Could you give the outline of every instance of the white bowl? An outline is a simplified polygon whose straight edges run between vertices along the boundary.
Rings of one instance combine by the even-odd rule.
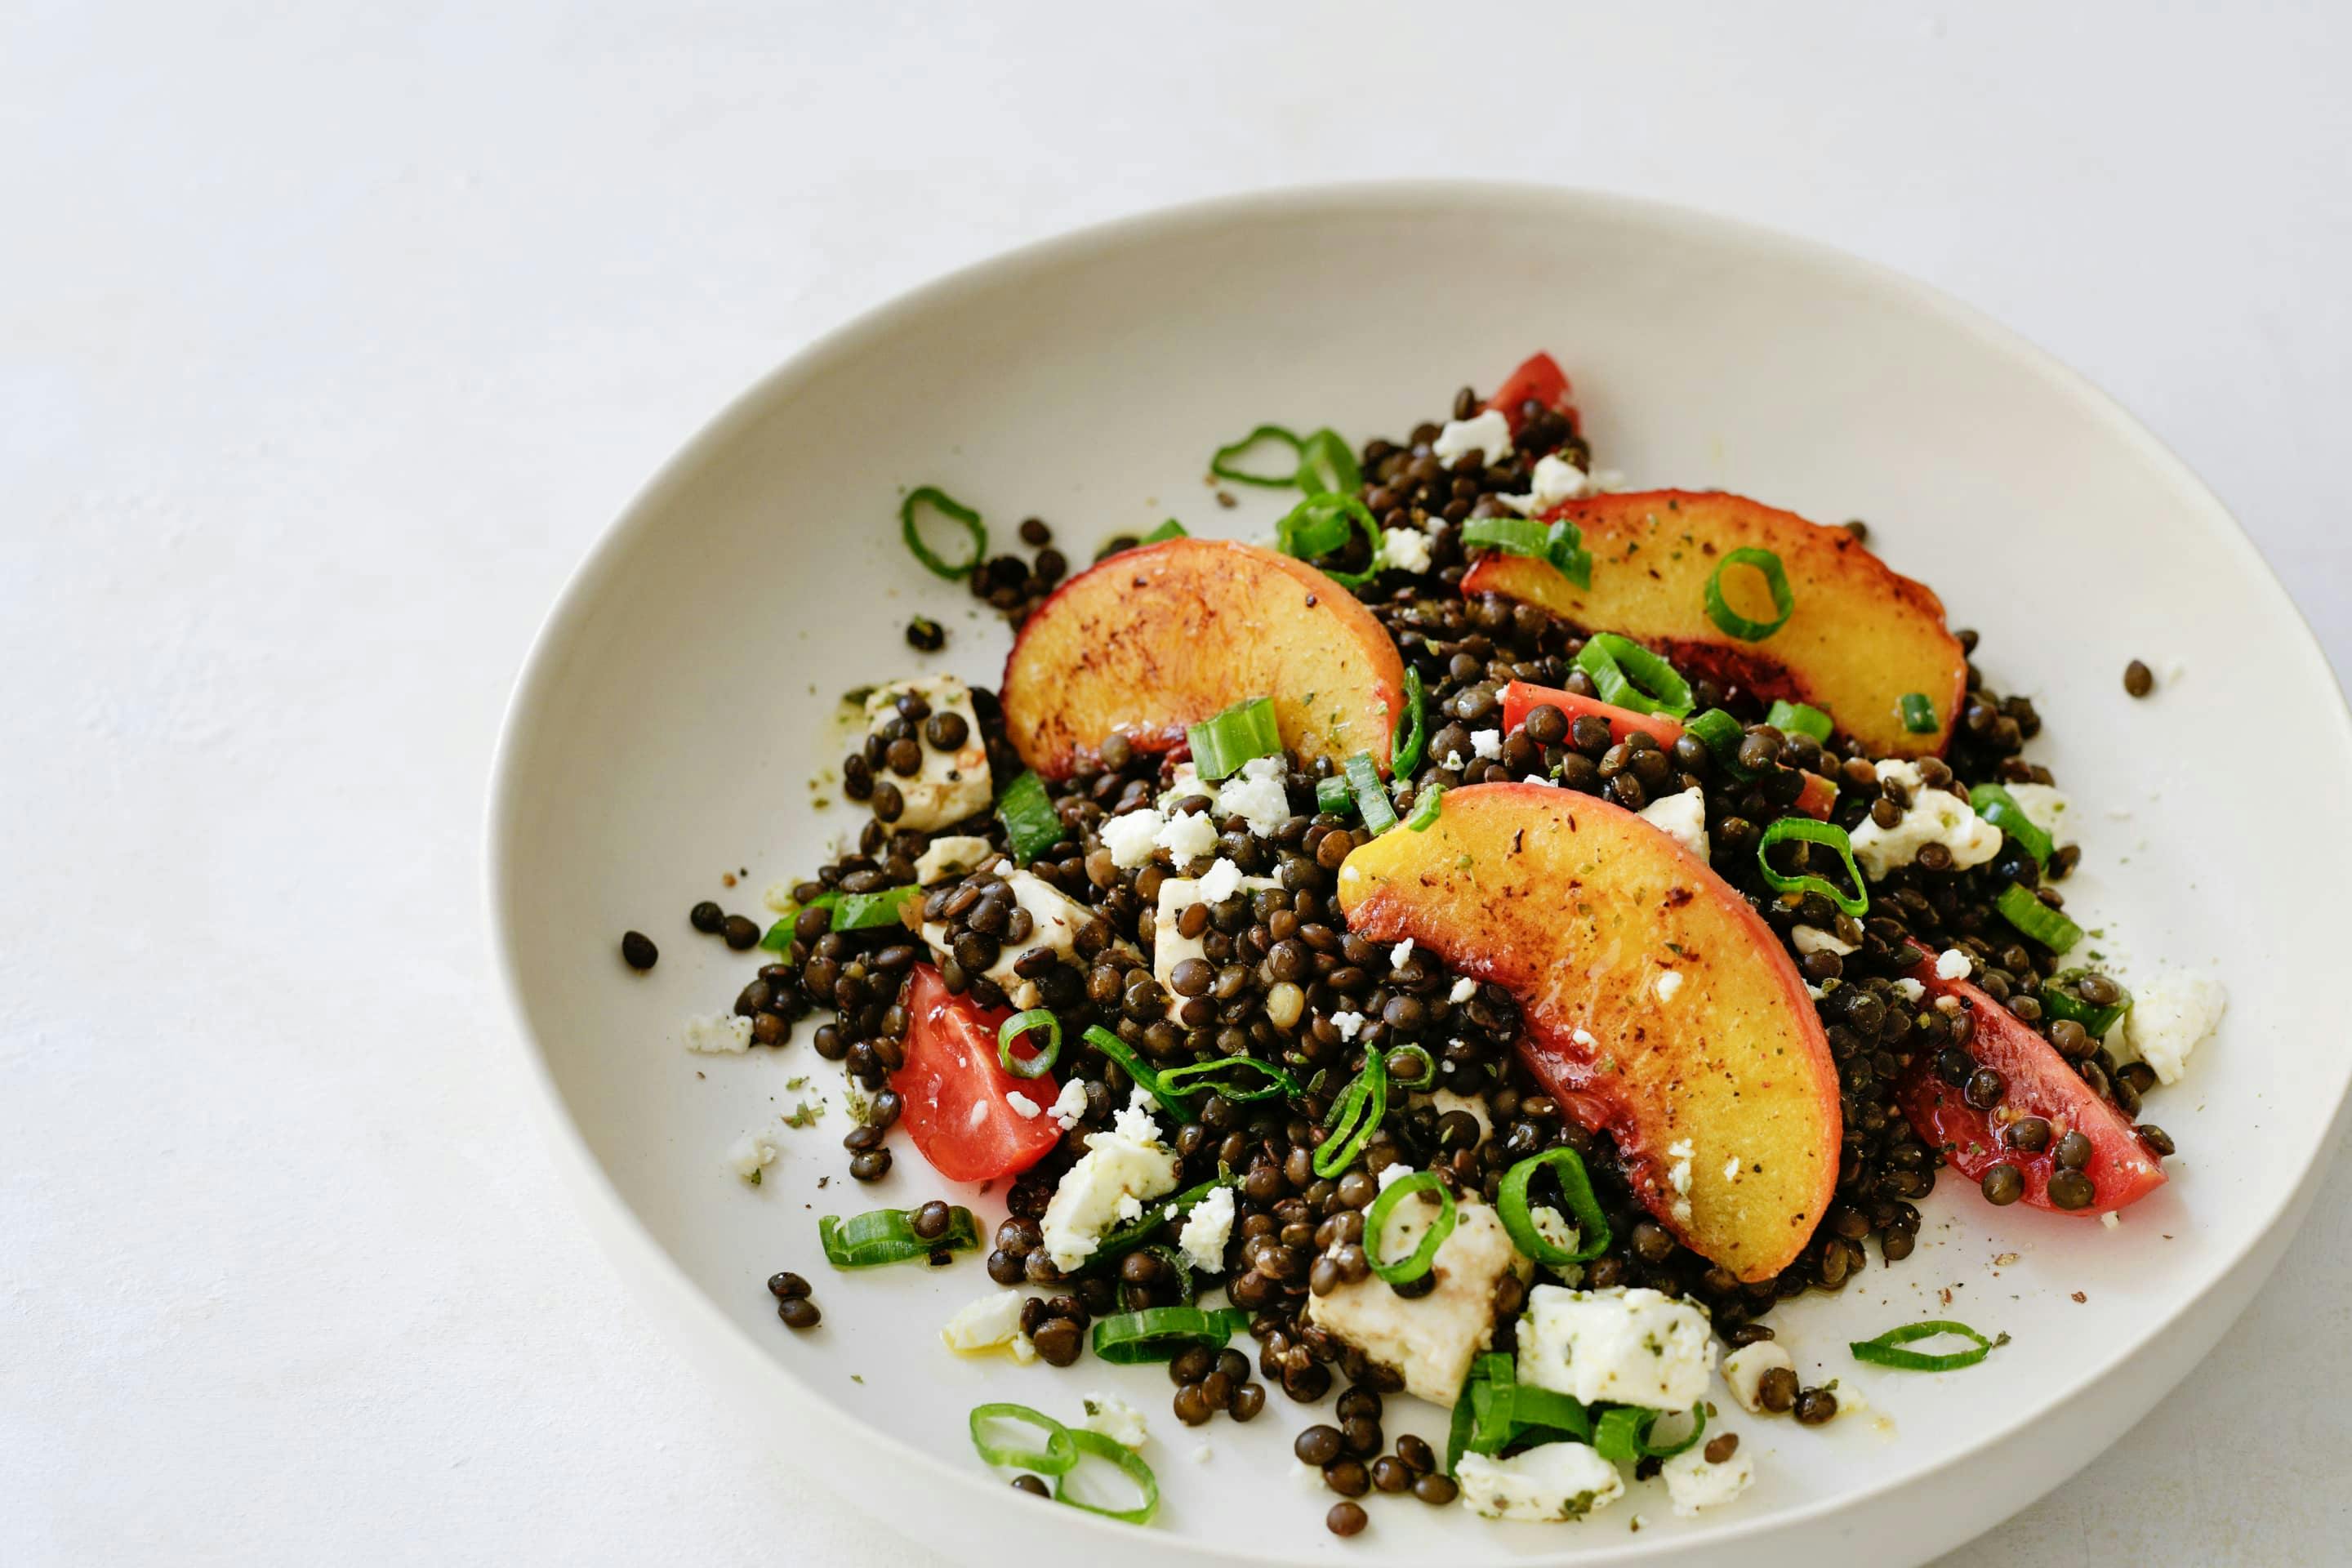
[[[2302,1216],[2340,1121],[2348,1069],[2330,981],[2343,952],[2351,727],[2320,651],[2250,544],[2196,478],[2104,396],[2011,335],[1917,284],[1821,247],[1696,214],[1569,191],[1453,185],[1368,186],[1230,200],[1129,221],[1024,249],[919,289],[803,351],[723,413],[626,510],[573,578],[533,648],[505,726],[489,811],[490,903],[501,964],[543,1086],[553,1144],[619,1268],[701,1368],[830,1486],[960,1559],[990,1562],[1112,1551],[1130,1561],[1462,1560],[1691,1561],[1736,1543],[1746,1564],[1808,1563],[1865,1542],[1873,1563],[1924,1561],[2053,1488],[2143,1415],[2210,1347],[2268,1273]],[[1997,688],[2032,694],[2050,728],[2033,751],[2075,795],[2085,861],[2069,897],[2106,952],[2217,971],[2232,997],[2226,1026],[2145,1112],[2179,1139],[2172,1183],[2112,1228],[1938,1189],[1915,1257],[1773,1319],[1801,1365],[1865,1391],[1872,1413],[1821,1429],[1736,1415],[1760,1479],[1738,1506],[1679,1521],[1655,1482],[1582,1525],[1509,1525],[1375,1497],[1371,1531],[1343,1544],[1322,1526],[1330,1496],[1293,1478],[1288,1444],[1306,1416],[1277,1392],[1255,1425],[1181,1428],[1160,1369],[972,1363],[941,1348],[940,1322],[989,1285],[977,1259],[840,1277],[822,1265],[815,1216],[956,1193],[908,1149],[877,1187],[847,1183],[840,1102],[752,1189],[721,1167],[726,1144],[800,1100],[789,1079],[838,1079],[805,1042],[738,1058],[688,1055],[682,1017],[727,1008],[751,965],[683,921],[702,898],[757,915],[760,889],[805,873],[857,819],[811,805],[844,750],[835,700],[851,685],[927,668],[994,683],[1006,631],[907,556],[894,518],[903,488],[935,482],[982,510],[1002,539],[1034,513],[1081,563],[1100,539],[1178,516],[1195,532],[1259,533],[1281,503],[1260,492],[1221,510],[1202,479],[1210,448],[1262,420],[1398,435],[1540,346],[1568,367],[1601,461],[1643,483],[1733,489],[1826,521],[1865,518],[1885,559],[1938,589]],[[972,1458],[963,1418],[982,1400],[1013,1399],[1069,1416],[1094,1388],[1119,1390],[1150,1415],[1161,1522],[1138,1531],[1019,1496]],[[2011,1332],[2014,1342],[1973,1371],[1928,1376],[1857,1369],[1843,1342],[1931,1314]],[[825,1325],[798,1337],[778,1324],[761,1280],[787,1266],[814,1279]],[[899,633],[917,610],[950,627],[945,656],[914,655]],[[642,977],[616,959],[625,928],[652,933],[665,957]],[[1443,1436],[1438,1412],[1396,1400],[1388,1426]],[[2137,656],[2160,673],[2153,699],[2128,700],[2119,673]]]

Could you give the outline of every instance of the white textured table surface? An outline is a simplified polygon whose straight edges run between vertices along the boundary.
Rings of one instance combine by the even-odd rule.
[[[1759,8],[1235,5],[1218,25],[1128,7],[661,5],[100,5],[25,0],[0,9],[0,1560],[914,1563],[917,1557],[753,1447],[635,1310],[574,1219],[524,1119],[525,1077],[493,992],[478,906],[478,811],[499,711],[532,629],[573,562],[636,485],[721,402],[808,337],[941,269],[1070,226],[1181,198],[1303,180],[1453,174],[1588,184],[1708,206],[1833,241],[1953,289],[2079,365],[2151,424],[2231,503],[2348,670],[2352,277],[2352,26],[2285,14],[2219,24],[2144,5]],[[2338,1169],[2294,1255],[2219,1353],[2125,1443],[1995,1537],[2011,1564],[2337,1561],[2351,1521],[2340,1359],[2351,1328],[2352,1169]]]

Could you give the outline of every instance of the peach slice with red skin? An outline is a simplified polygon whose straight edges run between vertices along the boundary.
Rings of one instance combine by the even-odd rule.
[[[1403,668],[1395,646],[1379,622],[1348,591],[1311,566],[1278,552],[1234,542],[1181,538],[1119,552],[1066,584],[1024,622],[1007,662],[1000,695],[1009,739],[1024,762],[1046,779],[1064,779],[1098,758],[1101,742],[1116,732],[1139,751],[1169,752],[1188,744],[1188,728],[1245,699],[1271,698],[1281,740],[1304,761],[1369,752],[1385,774],[1403,698]]]
[[[1589,631],[1615,631],[1654,647],[1685,673],[1820,707],[1878,756],[1941,754],[1965,696],[1967,655],[1947,626],[1942,603],[1928,587],[1893,573],[1850,533],[1737,496],[1670,490],[1601,496],[1565,503],[1544,515],[1574,522],[1592,557],[1590,589],[1579,588],[1544,560],[1490,552],[1473,566],[1462,584],[1465,595],[1493,593],[1532,603]],[[1744,641],[1719,628],[1707,614],[1705,587],[1725,555],[1742,547],[1769,550],[1781,560],[1795,603],[1787,623],[1763,640]],[[1736,564],[1720,581],[1727,602],[1740,617],[1769,624],[1776,614],[1759,573]],[[1902,697],[1916,692],[1928,698],[1937,724],[1932,733],[1909,732],[1898,711]]]
[[[1843,1135],[1838,1079],[1819,1016],[1786,951],[1742,897],[1674,838],[1612,804],[1563,789],[1517,783],[1469,786],[1444,794],[1437,820],[1423,832],[1399,827],[1352,851],[1339,871],[1339,896],[1350,931],[1380,943],[1411,938],[1464,974],[1507,987],[1520,1003],[1526,1032],[1520,1052],[1536,1076],[1586,1128],[1611,1132],[1638,1198],[1679,1239],[1746,1281],[1769,1280],[1798,1257],[1831,1203]]]

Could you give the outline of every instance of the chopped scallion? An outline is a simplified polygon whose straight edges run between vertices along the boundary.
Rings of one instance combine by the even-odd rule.
[[[1832,735],[1835,724],[1829,714],[1810,705],[1775,700],[1768,714],[1766,723],[1787,732],[1806,734],[1821,744],[1828,744]]]
[[[1274,706],[1269,697],[1255,697],[1235,704],[1188,730],[1195,771],[1201,778],[1213,782],[1226,778],[1253,759],[1278,754],[1282,748]]]
[[[968,1426],[973,1446],[983,1461],[992,1466],[1018,1468],[1049,1476],[1064,1475],[1076,1465],[1079,1454],[1072,1431],[1057,1420],[1030,1407],[1015,1404],[997,1403],[979,1405],[971,1412]],[[1045,1433],[1045,1447],[1041,1450],[1013,1447],[992,1439],[986,1431],[990,1425],[1000,1422],[1013,1422],[1034,1427]]]
[[[1302,1095],[1305,1089],[1292,1075],[1278,1066],[1252,1057],[1236,1056],[1191,1063],[1160,1070],[1161,1084],[1174,1087],[1196,1078],[1203,1080],[1201,1086],[1233,1102],[1250,1103],[1276,1097]],[[1253,1072],[1260,1081],[1243,1087]],[[1240,1074],[1243,1081],[1234,1081],[1234,1074]]]
[[[1695,703],[1689,685],[1666,659],[1619,634],[1604,633],[1591,635],[1573,662],[1593,680],[1601,700],[1641,713],[1667,715],[1678,720],[1689,715]]]
[[[1592,556],[1583,548],[1580,527],[1564,518],[1547,523],[1529,518],[1499,517],[1467,520],[1462,526],[1460,539],[1465,548],[1485,548],[1547,562],[1580,589],[1590,590]]]
[[[1444,787],[1433,780],[1422,787],[1415,799],[1413,809],[1404,824],[1412,830],[1417,832],[1425,831],[1439,820]]]
[[[1391,777],[1407,779],[1420,765],[1423,756],[1427,731],[1424,683],[1418,668],[1408,662],[1405,669],[1403,690],[1405,727],[1395,738],[1392,752]]]
[[[967,577],[986,559],[988,545],[987,531],[979,513],[952,499],[935,487],[923,486],[908,494],[900,510],[903,540],[909,551],[929,569],[944,579],[958,580]],[[965,528],[973,544],[971,558],[961,562],[948,562],[930,548],[923,539],[916,519],[919,508],[926,504]]]
[[[1200,1343],[1223,1348],[1235,1333],[1247,1329],[1250,1314],[1239,1309],[1205,1310],[1195,1306],[1155,1307],[1097,1320],[1093,1331],[1093,1350],[1099,1358],[1118,1365],[1171,1361],[1184,1349]]]
[[[1325,1121],[1330,1135],[1313,1155],[1312,1167],[1317,1175],[1335,1179],[1353,1163],[1377,1131],[1388,1110],[1388,1088],[1383,1054],[1375,1050],[1368,1055],[1363,1069],[1335,1101]]]
[[[1109,1030],[1098,1026],[1089,1026],[1081,1037],[1090,1046],[1125,1068],[1135,1083],[1162,1104],[1181,1109],[1190,1100],[1187,1092],[1168,1084],[1156,1068],[1146,1063],[1133,1048]]]
[[[903,923],[903,908],[920,892],[916,886],[907,885],[865,894],[842,894],[832,909],[831,929],[835,931],[866,930]]]
[[[1029,1079],[1042,1077],[1053,1068],[1062,1049],[1063,1038],[1060,1022],[1051,1011],[1034,1007],[1006,1019],[999,1030],[999,1060],[1005,1070],[1019,1078]],[[1022,1035],[1043,1031],[1045,1046],[1025,1058],[1013,1055],[1013,1045]]]
[[[1913,734],[1931,734],[1938,731],[1939,722],[1933,705],[1925,693],[1906,693],[1898,700],[1898,712],[1905,730]]]
[[[1455,1203],[1441,1174],[1423,1169],[1391,1183],[1378,1194],[1366,1214],[1363,1247],[1373,1273],[1392,1286],[1416,1282],[1430,1271],[1438,1250],[1455,1228],[1458,1218]],[[1435,1192],[1442,1205],[1437,1218],[1425,1228],[1412,1252],[1400,1259],[1384,1259],[1382,1241],[1387,1223],[1396,1207],[1410,1194]]]
[[[926,1258],[940,1250],[970,1250],[978,1247],[980,1237],[971,1211],[960,1205],[951,1208],[949,1227],[940,1237],[927,1239],[917,1235],[911,1226],[912,1211],[880,1208],[843,1220],[832,1215],[820,1217],[818,1224],[820,1244],[828,1262],[837,1268],[861,1268]]]
[[[1343,771],[1353,792],[1365,826],[1377,835],[1396,826],[1397,817],[1372,759],[1368,752],[1357,752],[1346,759]]]
[[[1297,434],[1278,425],[1260,425],[1242,439],[1216,449],[1210,466],[1212,475],[1232,481],[1266,488],[1286,489],[1297,483],[1300,473],[1296,458],[1302,454],[1304,443]],[[1239,460],[1262,443],[1271,441],[1286,446],[1295,458],[1290,470],[1277,474],[1253,473],[1236,467]]]
[[[1015,861],[1024,866],[1067,837],[1067,831],[1037,774],[1026,770],[1007,785],[996,801],[995,813],[1005,827]]]
[[[1318,780],[1316,788],[1317,808],[1319,814],[1342,815],[1351,807],[1354,802],[1353,789],[1346,777],[1337,775]]]
[[[1703,1403],[1692,1409],[1693,1429],[1680,1441],[1661,1446],[1652,1444],[1652,1434],[1663,1413],[1654,1409],[1637,1406],[1614,1406],[1601,1411],[1595,1420],[1591,1443],[1596,1453],[1616,1464],[1635,1463],[1644,1458],[1662,1459],[1673,1458],[1694,1447],[1706,1429],[1708,1407]]]
[[[1309,495],[1323,494],[1352,495],[1362,484],[1360,469],[1345,439],[1327,426],[1309,435],[1302,444],[1297,485]]]
[[[1156,1514],[1160,1495],[1156,1477],[1147,1460],[1107,1436],[1080,1427],[1068,1435],[1081,1455],[1102,1458],[1118,1468],[1136,1485],[1139,1500],[1129,1508],[1115,1508],[1084,1500],[1073,1494],[1071,1483],[1080,1471],[1076,1468],[1053,1479],[1053,1495],[1055,1501],[1124,1522],[1139,1525],[1149,1524]]]
[[[1094,1252],[1089,1255],[1084,1268],[1089,1271],[1120,1257],[1149,1241],[1171,1217],[1185,1213],[1217,1188],[1240,1185],[1242,1174],[1229,1173],[1147,1205],[1141,1216],[1101,1237]]]
[[[1869,909],[1866,885],[1853,853],[1849,834],[1834,825],[1802,816],[1783,817],[1770,824],[1761,835],[1757,854],[1763,880],[1777,892],[1818,892],[1844,912],[1858,919]],[[1769,855],[1774,846],[1791,839],[1826,847],[1839,856],[1853,886],[1851,893],[1824,878],[1809,873],[1790,876],[1773,867]]]
[[[1601,1256],[1612,1243],[1612,1232],[1580,1158],[1574,1149],[1563,1146],[1524,1158],[1507,1170],[1496,1194],[1495,1212],[1520,1253],[1537,1262],[1555,1268],[1582,1263]],[[1577,1247],[1571,1251],[1543,1238],[1533,1219],[1528,1186],[1535,1176],[1545,1168],[1554,1170],[1562,1198],[1578,1228]]]
[[[1785,626],[1794,610],[1794,596],[1779,554],[1759,547],[1743,547],[1726,553],[1708,578],[1704,590],[1705,607],[1711,621],[1727,635],[1750,642],[1767,639]],[[1723,592],[1722,581],[1725,572],[1737,565],[1749,566],[1761,574],[1772,598],[1777,618],[1768,622],[1753,621],[1733,610]]]
[[[1752,777],[1751,772],[1738,761],[1738,751],[1744,738],[1744,727],[1727,710],[1718,708],[1707,710],[1685,721],[1685,731],[1698,737],[1707,748],[1717,766],[1722,768],[1736,782],[1745,782]]]
[[[1850,1352],[1857,1359],[1872,1364],[1902,1370],[1942,1372],[1972,1366],[1985,1360],[1992,1350],[2011,1342],[2006,1331],[1990,1340],[1968,1325],[1953,1321],[1928,1321],[1893,1329],[1869,1341],[1849,1342]],[[1898,1348],[1912,1342],[1946,1334],[1956,1335],[1974,1342],[1972,1350],[1938,1354],[1910,1351]]]
[[[2061,972],[2044,982],[2039,994],[2045,1016],[2053,1019],[2071,1019],[2082,1025],[2093,1040],[2102,1039],[2134,1005],[2130,994],[2119,985],[2116,987],[2119,1001],[2109,1005],[2096,1005],[2083,999],[2074,987],[2089,971],[2078,968]]]
[[[1353,530],[1360,531],[1370,543],[1376,559],[1381,541],[1380,525],[1363,503],[1352,496],[1323,493],[1309,495],[1276,523],[1277,548],[1297,559],[1311,561],[1346,547]],[[1378,574],[1376,563],[1360,572],[1348,572],[1328,567],[1321,569],[1335,582],[1352,590],[1367,584]]]
[[[2051,835],[2033,822],[2010,791],[1995,782],[1976,784],[1969,792],[1969,803],[1979,817],[2001,830],[2035,858],[2037,864],[2046,869],[2056,846]]]
[[[1188,531],[1178,520],[1171,518],[1139,541],[1139,544],[1147,545],[1171,540],[1189,537]]]
[[[2081,941],[2084,932],[2061,911],[2051,908],[2027,889],[2014,882],[2004,885],[1994,899],[1996,910],[2016,929],[2056,953],[2064,954]]]

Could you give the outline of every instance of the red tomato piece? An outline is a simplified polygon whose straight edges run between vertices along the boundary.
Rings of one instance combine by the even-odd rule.
[[[1818,820],[1827,821],[1834,809],[1839,793],[1836,785],[1829,780],[1817,774],[1806,773],[1801,792],[1793,808],[1797,811]]]
[[[1519,364],[1485,405],[1485,409],[1503,413],[1516,436],[1523,425],[1522,405],[1530,400],[1566,415],[1573,430],[1577,423],[1570,381],[1549,353],[1538,352]]]
[[[1051,1075],[1024,1079],[1004,1069],[998,1058],[998,1031],[1010,1011],[984,1008],[967,995],[950,994],[934,966],[917,964],[908,993],[909,1019],[903,1066],[890,1081],[903,1100],[902,1124],[925,1160],[947,1179],[974,1183],[1014,1174],[1034,1164],[1062,1141],[1061,1129],[1049,1114],[1024,1117],[1006,1098],[1016,1091],[1042,1110],[1055,1102],[1060,1090]],[[1025,1037],[1014,1049],[1026,1058]]]
[[[1923,1142],[1943,1150],[1952,1168],[1975,1182],[2000,1162],[2014,1165],[2024,1177],[2023,1202],[2053,1212],[2089,1216],[2123,1208],[2160,1187],[2168,1179],[2158,1161],[2135,1136],[2129,1122],[2096,1095],[2051,1044],[1986,994],[1965,981],[1938,980],[1931,960],[1924,960],[1911,971],[1933,996],[1955,996],[1974,1018],[1974,1034],[1967,1048],[1980,1065],[2000,1072],[2008,1082],[2002,1102],[1992,1114],[2003,1125],[2030,1114],[2051,1122],[2051,1144],[2034,1155],[2010,1147],[1996,1135],[1992,1118],[1966,1104],[1960,1089],[1942,1081],[1928,1053],[1918,1054],[1897,1089],[1902,1106]],[[2095,1151],[2084,1172],[2094,1184],[2094,1202],[2078,1210],[2059,1210],[2047,1194],[2058,1140],[2072,1130],[2090,1139]]]
[[[1633,731],[1644,731],[1656,739],[1662,749],[1670,749],[1684,732],[1681,724],[1668,716],[1642,713],[1561,689],[1546,688],[1513,679],[1502,691],[1506,733],[1519,727],[1535,708],[1546,705],[1557,707],[1572,721],[1580,716],[1595,716],[1608,721],[1613,740],[1622,741]]]

